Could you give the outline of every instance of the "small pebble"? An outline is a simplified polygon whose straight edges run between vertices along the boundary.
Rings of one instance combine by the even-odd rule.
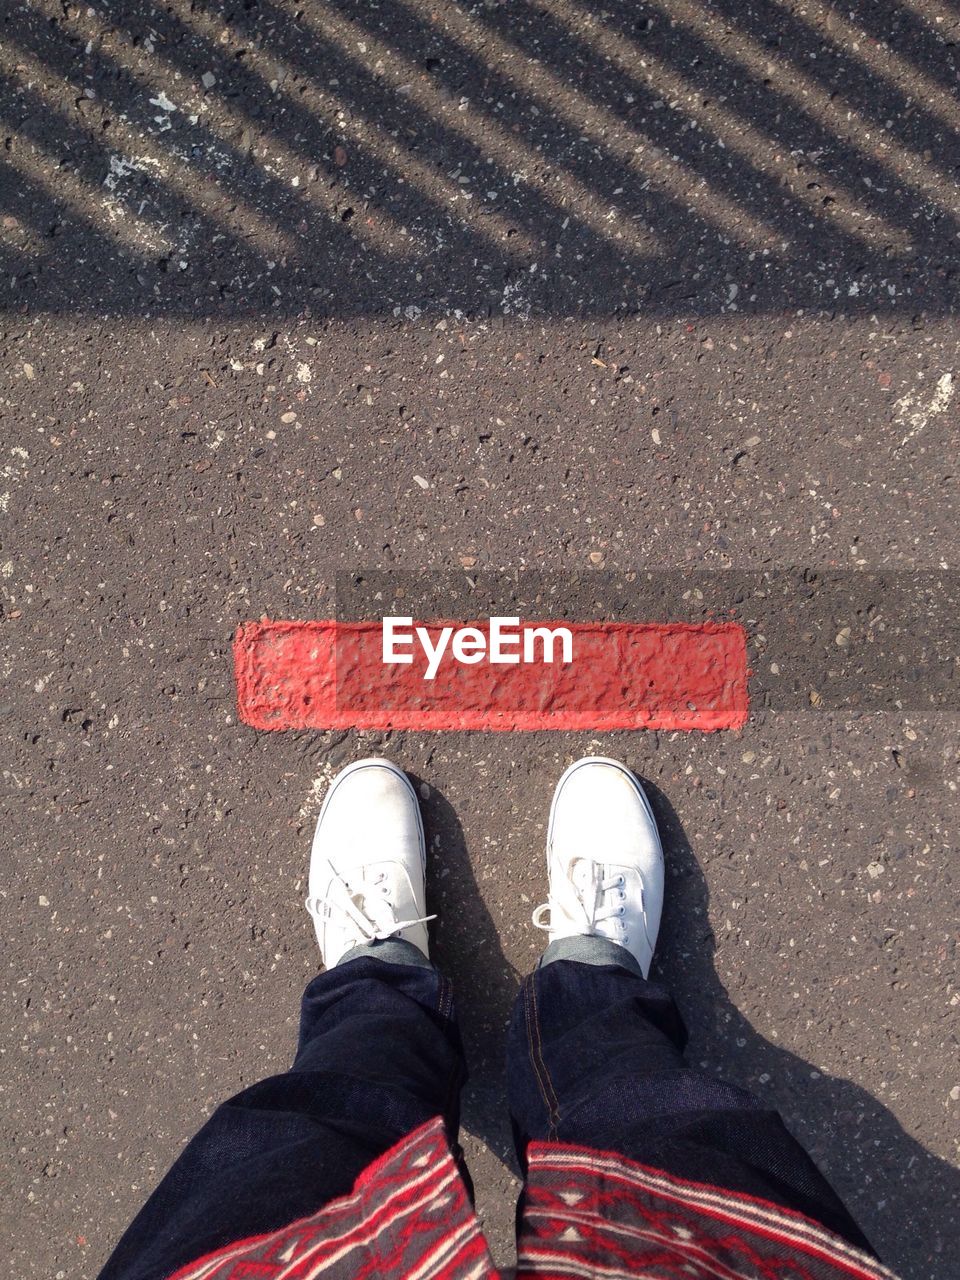
[[[297,419],[297,413],[294,411],[288,411],[281,415],[281,423],[288,424],[295,422]]]

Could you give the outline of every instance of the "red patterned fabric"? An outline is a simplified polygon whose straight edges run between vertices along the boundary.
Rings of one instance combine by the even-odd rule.
[[[808,1219],[761,1201],[702,1184],[681,1181],[618,1156],[560,1144],[535,1143],[530,1147],[527,1192],[518,1246],[518,1277],[590,1280],[896,1280],[886,1268]],[[497,1280],[498,1276],[438,1118],[410,1135],[367,1169],[349,1195],[274,1233],[239,1241],[177,1271],[169,1280],[403,1280]]]

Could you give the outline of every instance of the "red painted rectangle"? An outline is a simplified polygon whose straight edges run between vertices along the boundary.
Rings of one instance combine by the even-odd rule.
[[[234,647],[239,716],[245,723],[260,729],[559,730],[683,729],[707,731],[742,727],[748,714],[746,633],[737,623],[682,624],[529,622],[530,626],[568,627],[573,635],[573,661],[514,665],[461,665],[447,651],[432,682],[424,679],[422,664],[390,665],[383,663],[381,623],[322,621],[251,621],[238,627]],[[423,622],[435,644],[441,627],[479,624]]]

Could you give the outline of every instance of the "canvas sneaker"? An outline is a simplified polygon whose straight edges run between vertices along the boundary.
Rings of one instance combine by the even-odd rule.
[[[417,796],[406,774],[386,759],[372,758],[353,763],[340,772],[329,787],[320,812],[312,846],[306,907],[313,919],[324,963],[329,970],[351,949],[378,940],[400,936],[428,956],[427,914],[425,908],[425,839]]]
[[[623,764],[605,757],[588,757],[575,762],[561,776],[551,806],[547,842],[549,900],[533,912],[534,925],[547,931],[550,941],[571,936],[599,936],[624,946],[638,961],[645,978],[649,973],[660,924],[664,889],[663,851],[653,811],[639,782]]]

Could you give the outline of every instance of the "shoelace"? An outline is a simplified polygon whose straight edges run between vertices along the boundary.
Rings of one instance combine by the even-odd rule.
[[[322,922],[338,911],[343,913],[355,927],[365,942],[384,940],[406,929],[436,919],[435,914],[404,920],[398,919],[393,905],[384,897],[388,889],[385,873],[378,875],[370,888],[374,890],[381,888],[380,898],[372,897],[369,889],[356,895],[348,884],[328,858],[326,862],[332,878],[331,891],[335,886],[340,892],[338,899],[330,893],[324,898],[306,898],[305,907],[315,919]]]
[[[596,925],[607,920],[616,920],[621,939],[625,943],[627,938],[625,921],[625,877],[620,873],[597,880],[591,878],[588,886],[593,892],[593,903],[585,901],[584,892],[571,878],[570,882],[575,894],[580,920],[572,916],[565,905],[552,898],[536,908],[532,914],[532,921],[535,927],[549,932],[554,911],[592,935],[596,930]],[[607,895],[619,891],[613,902],[606,901]],[[546,912],[550,912],[550,921],[544,916]]]

